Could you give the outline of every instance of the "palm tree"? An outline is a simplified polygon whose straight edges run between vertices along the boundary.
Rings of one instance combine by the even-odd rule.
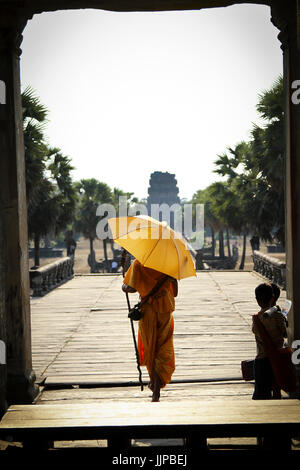
[[[271,241],[274,237],[284,245],[285,238],[284,181],[284,166],[285,162],[284,151],[283,83],[283,78],[279,77],[271,88],[260,95],[257,109],[267,124],[263,127],[254,125],[251,132],[251,138],[249,142],[242,141],[233,148],[228,148],[223,154],[219,155],[215,163],[216,167],[214,171],[223,178],[223,181],[214,183],[204,190],[196,192],[193,199],[206,202],[205,215],[213,216],[221,231],[220,238],[222,250],[222,228],[229,229],[243,236],[243,250],[240,265],[240,269],[244,268],[246,246],[246,237],[250,232],[257,233],[259,237],[265,241]]]
[[[69,157],[63,155],[58,148],[48,148],[47,155],[47,163],[45,167],[44,175],[39,184],[38,190],[35,192],[34,203],[29,205],[28,220],[29,237],[34,240],[35,262],[35,266],[39,266],[40,260],[39,253],[41,237],[46,236],[52,230],[56,235],[66,228],[69,223],[72,222],[74,214],[76,201],[76,192],[70,174],[73,169]]]
[[[258,188],[262,183],[260,177],[260,173],[253,150],[253,141],[248,142],[242,141],[233,148],[228,148],[226,153],[225,153],[215,161],[216,168],[215,172],[226,178],[225,183],[215,183],[214,192],[214,197],[218,196],[215,209],[225,222],[235,233],[243,236],[243,249],[239,269],[243,269],[245,260],[246,250],[246,242],[247,236],[251,231],[255,231],[258,223],[257,217],[261,210],[262,206]]]
[[[230,227],[235,233],[243,236],[243,250],[239,269],[244,269],[245,256],[246,252],[246,239],[250,229],[248,216],[251,206],[251,200],[242,194],[240,188],[246,183],[241,181],[240,176],[237,176],[233,181],[224,183],[220,182],[213,183],[210,187],[210,192],[212,200],[212,210],[220,219],[226,227]]]
[[[28,216],[28,226],[29,238],[34,240],[35,265],[39,266],[40,261],[39,250],[41,237],[46,235],[51,231],[57,233],[64,228],[72,219],[75,206],[75,191],[72,184],[71,173],[73,169],[70,159],[62,154],[58,148],[50,148],[45,142],[44,130],[48,112],[46,108],[40,101],[31,87],[27,87],[22,94],[23,120],[24,143],[26,174],[26,181]]]
[[[259,197],[264,208],[259,219],[260,233],[261,237],[266,240],[270,240],[274,237],[284,245],[285,241],[285,208],[284,204],[285,198],[285,178],[284,180],[285,168],[284,131],[284,104],[283,79],[280,75],[271,88],[260,95],[257,110],[266,122],[264,127],[253,126],[252,133],[252,145],[253,155],[260,173]]]
[[[235,183],[239,196],[243,201],[248,220],[247,225],[265,241],[271,241],[274,237],[284,245],[285,239],[285,209],[284,205],[285,181],[284,176],[285,172],[284,133],[283,88],[283,80],[280,76],[271,88],[259,95],[259,101],[256,108],[266,123],[262,128],[254,124],[251,133],[251,140],[247,142],[241,142],[233,149],[229,148],[226,153],[220,156],[216,161],[216,168],[215,172],[224,177],[229,184]]]
[[[229,189],[225,184],[221,183],[212,183],[208,188],[208,192],[210,200],[210,209],[213,214],[218,221],[219,239],[219,254],[220,258],[225,258],[224,245],[224,229],[228,235],[227,240],[227,244],[229,252],[229,237],[228,222],[227,213],[228,209],[227,205],[228,203],[227,199],[229,194]]]
[[[27,202],[28,206],[35,203],[34,199],[39,189],[39,186],[43,179],[44,175],[47,147],[44,141],[44,130],[47,120],[48,110],[40,101],[31,87],[27,87],[22,94],[23,123],[24,143],[25,158],[26,178],[26,184]]]
[[[83,179],[76,183],[76,188],[79,194],[79,202],[77,210],[75,226],[77,231],[81,233],[90,243],[90,250],[89,261],[91,272],[96,272],[96,264],[94,248],[94,241],[96,237],[96,228],[99,221],[99,217],[96,214],[99,204],[106,203],[112,203],[112,192],[108,185],[93,178],[89,179]],[[103,240],[103,245],[106,265],[108,268],[108,263],[106,247],[106,241]]]
[[[208,187],[203,190],[199,190],[193,195],[192,202],[194,208],[196,204],[204,204],[204,212],[205,216],[204,220],[205,222],[205,226],[209,228],[211,232],[212,242],[212,257],[215,258],[215,249],[216,245],[215,236],[215,232],[219,230],[221,226],[220,221],[211,209],[211,204],[212,202],[210,194],[210,188]]]
[[[130,207],[131,206],[139,203],[138,199],[135,197],[133,197],[134,193],[132,192],[125,192],[119,188],[115,187],[114,187],[112,191],[112,204],[116,210],[116,214],[117,218],[120,214],[119,215],[119,210],[120,206],[119,205],[120,197],[122,197],[126,198],[126,212],[127,214]],[[115,255],[114,241],[111,237],[109,240],[113,254]],[[107,240],[104,241],[107,242]]]

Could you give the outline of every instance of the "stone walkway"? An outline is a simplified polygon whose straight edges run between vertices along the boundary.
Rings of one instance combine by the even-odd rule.
[[[139,403],[151,400],[151,393],[146,386],[142,392],[139,386],[135,355],[125,296],[121,291],[122,278],[118,275],[82,275],[75,278],[41,298],[33,298],[31,302],[33,367],[41,384],[41,393],[36,401],[43,405],[52,404],[95,403],[128,402]],[[254,295],[254,287],[264,280],[254,272],[222,271],[198,272],[197,277],[183,280],[179,284],[179,295],[176,301],[174,343],[175,347],[176,367],[172,382],[161,392],[161,400],[179,404],[188,400],[223,400],[226,407],[226,399],[251,400],[254,385],[241,379],[240,360],[253,358],[255,354],[255,343],[251,328],[251,315],[258,310]],[[90,447],[107,447],[107,441],[60,441],[54,443],[55,448]],[[253,438],[208,439],[208,445],[255,445],[257,440]],[[146,447],[158,445],[183,445],[182,439],[153,440],[132,440],[132,447]],[[143,368],[143,381],[148,381],[147,371]],[[0,449],[8,447],[6,442],[0,442]],[[132,295],[131,301],[133,305],[138,296]],[[282,291],[281,303],[286,296]]]
[[[146,386],[142,393],[138,382],[136,361],[125,296],[121,291],[122,278],[117,275],[83,275],[75,278],[43,297],[31,299],[33,366],[39,381],[44,382],[45,388],[39,400],[41,402],[81,401],[137,399],[149,401],[150,393]],[[234,395],[238,399],[251,399],[254,384],[241,381],[240,361],[255,356],[255,343],[251,328],[251,315],[258,310],[254,295],[254,287],[263,280],[254,272],[198,272],[197,278],[191,278],[180,281],[178,298],[176,302],[174,343],[176,360],[176,370],[173,376],[173,382],[162,391],[162,399],[176,401],[205,397],[211,399]],[[146,369],[142,368],[144,381],[148,380]],[[137,295],[130,295],[132,305],[137,299]]]

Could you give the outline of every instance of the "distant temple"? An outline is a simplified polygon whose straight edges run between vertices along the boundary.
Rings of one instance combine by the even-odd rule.
[[[155,171],[157,172],[152,173],[150,177],[148,190],[147,207],[149,215],[151,215],[160,220],[165,220],[163,216],[163,210],[157,215],[153,214],[153,205],[160,205],[165,204],[170,207],[174,204],[180,204],[180,199],[178,195],[179,191],[177,185],[177,181],[175,178],[175,174],[171,174],[167,172]],[[171,227],[174,227],[174,216],[171,212],[170,220],[167,220]]]

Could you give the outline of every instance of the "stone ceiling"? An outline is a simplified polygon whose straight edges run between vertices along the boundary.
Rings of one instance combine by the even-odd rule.
[[[152,11],[175,10],[187,10],[218,7],[223,7],[235,4],[249,3],[270,5],[273,0],[184,0],[0,0],[0,5],[7,9],[16,8],[20,11],[27,11],[33,14],[45,11],[49,11],[73,9],[91,8],[115,11]]]

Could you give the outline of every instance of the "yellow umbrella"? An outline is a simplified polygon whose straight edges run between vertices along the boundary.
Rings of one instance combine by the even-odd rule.
[[[181,235],[170,228],[165,222],[161,222],[149,216],[137,216],[133,217],[124,217],[107,219],[108,221],[114,241],[120,245],[137,259],[143,266],[151,268],[168,275],[179,280],[188,277],[196,275],[194,263],[184,239]]]

